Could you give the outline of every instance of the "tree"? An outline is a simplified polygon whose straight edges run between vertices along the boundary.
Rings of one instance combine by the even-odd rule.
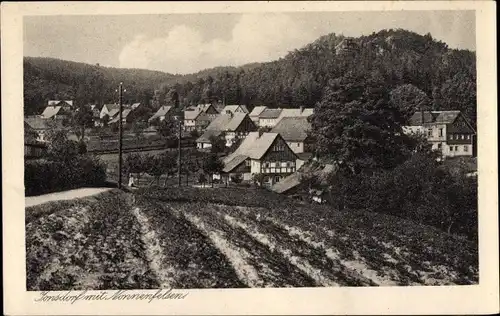
[[[47,139],[49,143],[47,153],[48,151],[48,157],[53,160],[59,160],[68,162],[78,156],[79,152],[79,147],[78,142],[73,141],[67,139],[67,130],[55,129],[51,129],[47,134]]]
[[[392,106],[399,109],[403,117],[405,123],[407,123],[411,116],[418,110],[430,110],[430,104],[431,102],[427,94],[415,86],[410,84],[404,84],[406,85],[401,85],[392,90],[390,94],[390,101]]]
[[[91,127],[93,124],[93,114],[91,110],[88,106],[80,106],[80,107],[76,109],[72,117],[72,125],[75,129],[75,133],[79,139],[79,140],[83,140],[85,135],[85,130],[87,127]]]
[[[198,131],[197,130],[193,130],[190,132],[190,136],[194,139],[197,139],[200,135]]]
[[[152,110],[148,107],[144,105],[143,105],[131,111],[125,120],[129,123],[138,122],[147,122],[148,120],[152,115]]]
[[[211,153],[206,160],[203,167],[204,172],[210,175],[212,187],[213,187],[213,175],[221,172],[224,166],[223,162],[220,159],[216,154]]]
[[[473,122],[473,126],[476,126],[476,109],[477,105],[476,94],[476,80],[473,76],[460,73],[445,81],[439,91],[439,104],[435,104],[436,108],[447,110],[459,110],[469,118]]]
[[[224,138],[220,136],[215,136],[213,135],[209,137],[209,140],[211,144],[211,148],[210,149],[211,153],[218,154],[224,152],[226,145],[225,147],[225,142]]]
[[[108,114],[106,114],[101,118],[101,122],[103,127],[107,127],[109,122],[110,118]]]
[[[157,126],[157,130],[158,134],[162,136],[166,141],[167,143],[167,147],[172,143],[178,139],[178,127],[177,125],[178,123],[174,121],[169,119],[165,119]]]
[[[252,180],[255,186],[262,187],[265,179],[265,175],[261,173],[256,173],[252,174]]]
[[[330,81],[322,99],[317,105],[315,112],[310,118],[312,124],[311,135],[316,142],[316,154],[336,163],[342,168],[348,168],[354,175],[365,169],[391,168],[402,162],[406,157],[410,144],[409,137],[403,133],[402,128],[403,119],[401,113],[389,101],[389,94],[381,79],[376,76],[366,78],[362,75],[348,74],[344,77]]]
[[[207,182],[207,179],[205,173],[201,172],[200,172],[198,176],[198,183],[202,184],[203,188],[204,187],[206,182]]]

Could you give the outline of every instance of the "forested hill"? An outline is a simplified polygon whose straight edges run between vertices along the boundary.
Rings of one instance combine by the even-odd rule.
[[[103,98],[108,99],[118,81],[117,76],[123,74],[122,79],[133,91],[135,98],[145,98],[156,89],[160,90],[160,102],[170,102],[173,95],[178,95],[181,104],[197,103],[201,101],[224,100],[228,103],[242,103],[250,106],[261,105],[289,107],[313,107],[322,97],[323,91],[329,80],[341,77],[350,72],[365,74],[376,73],[383,79],[387,90],[391,91],[399,86],[406,85],[402,90],[414,95],[424,94],[429,108],[462,110],[474,120],[476,109],[476,68],[475,53],[470,51],[451,49],[444,43],[435,40],[429,35],[424,36],[404,30],[383,30],[377,33],[357,38],[345,38],[341,35],[331,34],[322,37],[302,48],[290,52],[284,58],[268,63],[257,63],[239,67],[219,67],[202,71],[193,75],[177,76],[155,72],[124,70],[100,68],[104,75],[105,89]],[[40,99],[49,99],[58,90],[74,91],[86,75],[83,71],[60,69],[64,62],[57,67],[41,67],[40,63],[48,65],[57,61],[45,59],[43,63],[38,59],[25,59],[25,88],[29,92],[25,97],[25,107],[34,108],[33,95],[41,95]],[[57,72],[46,69],[57,69],[68,76],[47,78],[47,73],[53,74]],[[144,87],[139,74],[146,74],[147,80]],[[35,84],[39,78],[44,78],[46,86]],[[29,63],[34,67],[26,67]],[[37,91],[42,90],[44,94]]]
[[[24,57],[24,109],[27,114],[38,113],[50,99],[83,99],[80,101],[101,103],[108,102],[115,102],[119,99],[116,90],[122,80],[126,86],[127,91],[123,97],[129,101],[143,102],[152,98],[155,87],[159,87],[163,83],[179,76],[157,71],[138,69],[126,69],[107,67],[52,58],[32,57]]]

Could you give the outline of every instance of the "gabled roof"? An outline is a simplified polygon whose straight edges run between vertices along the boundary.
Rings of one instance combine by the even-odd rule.
[[[266,108],[259,116],[260,119],[275,119],[279,117],[283,109],[277,108],[279,109],[274,109]]]
[[[264,106],[257,106],[255,107],[254,107],[250,114],[248,115],[252,117],[257,117],[268,107]]]
[[[236,112],[240,107],[243,112],[248,114],[249,112],[246,106],[247,105],[226,105],[220,113],[225,114],[229,111],[233,113],[237,113]]]
[[[132,109],[135,109],[141,105],[141,103],[139,102],[135,103],[134,102],[131,106]]]
[[[60,120],[46,119],[40,116],[29,116],[24,118],[24,122],[28,124],[32,129],[37,130],[44,130],[50,128],[52,124],[56,127],[62,127],[62,123]]]
[[[280,116],[279,116],[278,120],[280,120],[284,117],[308,117],[312,115],[314,110],[313,108],[298,108],[290,109],[284,108],[281,112]]]
[[[228,173],[226,172],[231,172],[233,169],[237,167],[242,163],[249,157],[244,155],[243,155],[239,155],[235,157],[227,162],[227,164],[225,164],[223,170],[221,171]]]
[[[122,120],[126,119],[128,115],[129,115],[132,110],[133,109],[124,109],[122,112]],[[114,115],[113,119],[108,122],[110,123],[115,123],[119,121],[119,115]],[[117,108],[116,112],[118,113],[119,111]]]
[[[226,125],[224,131],[235,131],[241,124],[248,114],[244,113],[235,113]]]
[[[115,109],[118,110],[119,108],[119,104],[104,104],[102,109],[104,109],[108,111],[108,112]]]
[[[204,113],[201,110],[197,109],[193,110],[188,110],[184,111],[184,119],[187,120],[194,120],[202,113]]]
[[[48,106],[62,105],[61,102],[66,103],[68,105],[73,106],[73,100],[49,100],[48,102]]]
[[[223,161],[225,165],[224,172],[230,172],[242,162],[247,158],[255,159],[260,160],[270,148],[277,138],[280,138],[280,135],[276,133],[263,133],[259,136],[259,132],[250,132],[237,149],[231,154],[226,157]]]
[[[434,123],[439,124],[450,124],[454,122],[461,112],[459,111],[423,111],[423,119],[424,117],[423,124],[430,124]],[[416,111],[409,120],[409,126],[422,126],[422,111]]]
[[[201,143],[210,143],[210,139],[212,136],[216,136],[216,137],[223,133],[219,130],[206,130],[196,141],[196,142]]]
[[[150,121],[151,121],[162,116],[164,116],[171,110],[172,106],[161,106],[158,110],[152,117],[147,120]]]
[[[197,142],[208,142],[211,136],[216,136],[220,135],[223,131],[235,131],[241,124],[245,118],[249,114],[243,113],[237,113],[233,114],[220,114],[208,125],[204,134],[197,139]]]
[[[273,143],[277,137],[281,137],[276,133],[263,133],[260,137],[253,142],[252,146],[248,149],[247,154],[250,158],[255,159],[261,159],[264,154],[266,153]]]
[[[272,186],[271,190],[278,193],[285,193],[291,189],[296,187],[302,183],[302,177],[304,173],[310,171],[310,166],[308,169],[308,165],[304,165],[300,170],[286,177]],[[332,164],[326,164],[323,166],[313,171],[312,170],[312,174],[318,177],[318,180],[324,184],[327,180],[328,174],[335,171],[336,167]]]
[[[42,114],[41,115],[42,117],[48,119],[46,118],[51,118],[56,115],[58,114],[62,107],[60,106],[47,106],[44,110]]]
[[[283,117],[271,131],[274,133],[278,133],[282,136],[285,141],[304,141],[307,137],[307,131],[311,129],[311,124],[307,121],[307,117]]]

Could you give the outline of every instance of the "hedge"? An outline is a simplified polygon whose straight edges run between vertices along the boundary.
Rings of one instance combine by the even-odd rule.
[[[85,186],[100,186],[105,184],[106,178],[106,168],[99,160],[90,156],[78,156],[68,161],[44,160],[25,161],[25,195],[29,196],[77,188]]]

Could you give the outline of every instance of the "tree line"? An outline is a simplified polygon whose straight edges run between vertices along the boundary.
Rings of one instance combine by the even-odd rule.
[[[423,95],[426,102],[420,103],[429,109],[444,110],[461,110],[474,121],[476,116],[476,64],[474,52],[447,48],[447,44],[434,40],[430,34],[423,36],[409,31],[390,29],[348,40],[343,35],[331,34],[322,37],[310,44],[290,52],[284,57],[272,62],[260,63],[238,67],[219,67],[184,76],[166,74],[152,71],[108,68],[43,58],[25,58],[25,112],[32,113],[48,99],[76,98],[84,101],[109,102],[117,99],[116,88],[120,80],[126,82],[128,100],[141,101],[154,107],[169,103],[184,106],[219,101],[229,104],[244,104],[248,106],[265,105],[271,107],[314,107],[322,99],[329,82],[343,76],[350,71],[367,74],[377,72],[382,76],[389,92],[402,86],[410,85],[413,92]],[[348,41],[349,45],[342,45]]]

